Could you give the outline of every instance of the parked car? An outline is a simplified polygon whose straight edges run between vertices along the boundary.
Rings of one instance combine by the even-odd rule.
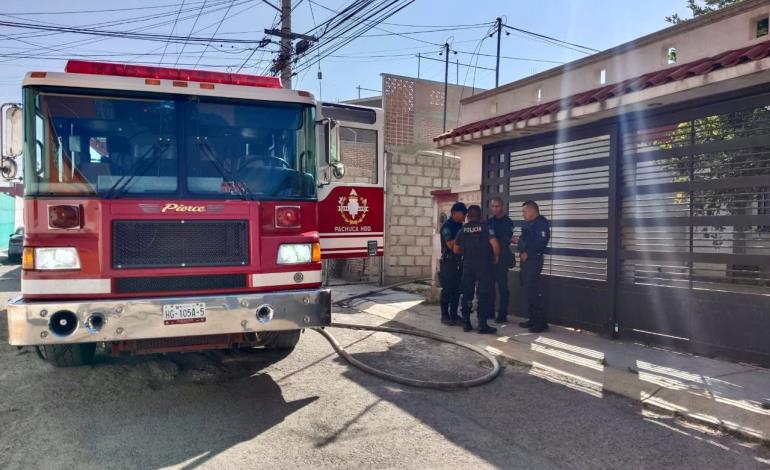
[[[17,263],[21,261],[23,247],[24,231],[24,227],[19,227],[10,235],[8,247],[8,251],[7,256],[8,262],[12,262]]]

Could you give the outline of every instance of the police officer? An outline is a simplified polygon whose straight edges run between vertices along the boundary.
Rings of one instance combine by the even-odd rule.
[[[493,229],[496,238],[500,247],[500,260],[498,264],[492,266],[493,274],[493,285],[492,289],[494,302],[495,296],[495,286],[499,296],[499,300],[497,314],[495,320],[498,323],[505,323],[507,320],[509,301],[509,295],[508,276],[509,270],[515,266],[515,257],[511,250],[511,244],[513,237],[513,221],[505,214],[503,202],[500,197],[493,197],[490,202],[490,206],[492,211],[492,215],[487,221],[488,225]]]
[[[529,316],[529,320],[519,323],[520,327],[527,328],[533,333],[539,333],[548,329],[547,321],[542,303],[540,288],[540,277],[543,266],[544,252],[550,239],[550,226],[548,220],[539,213],[539,207],[536,202],[529,200],[522,204],[522,211],[524,222],[521,235],[518,239],[518,250],[520,254],[520,281],[524,292],[526,309]]]
[[[500,248],[494,233],[490,226],[481,221],[481,208],[477,205],[473,205],[468,208],[468,221],[457,234],[453,250],[456,254],[463,253],[462,283],[462,302],[463,328],[466,332],[471,330],[470,313],[471,302],[475,289],[478,301],[478,317],[479,323],[478,332],[482,334],[491,334],[496,333],[497,329],[489,326],[487,322],[494,314],[492,279],[492,270],[488,267],[499,262]]]
[[[441,297],[441,322],[445,324],[454,325],[458,323],[458,312],[460,293],[461,271],[461,264],[462,256],[455,254],[453,250],[457,233],[461,229],[467,213],[467,209],[464,203],[458,202],[452,206],[450,218],[444,223],[441,229],[441,236],[442,254],[440,262],[439,280],[442,288]]]

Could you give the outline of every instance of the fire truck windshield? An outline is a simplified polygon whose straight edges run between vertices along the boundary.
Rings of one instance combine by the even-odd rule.
[[[315,197],[315,119],[313,107],[299,104],[234,100],[212,100],[187,96],[77,94],[41,91],[29,87],[25,92],[25,105],[35,109],[34,117],[26,119],[25,178],[25,194],[35,196],[94,196],[108,198],[139,196],[148,197],[274,199],[307,199]]]

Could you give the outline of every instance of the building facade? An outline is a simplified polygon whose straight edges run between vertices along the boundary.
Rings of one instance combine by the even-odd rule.
[[[515,222],[521,223],[520,204],[534,198],[551,221],[553,234],[544,269],[548,315],[555,323],[588,329],[609,335],[770,365],[770,217],[770,1],[746,0],[731,7],[700,17],[580,60],[462,100],[461,125],[435,138],[439,148],[454,150],[461,157],[461,178],[467,185],[480,184],[483,205],[495,196],[503,197]],[[520,306],[512,301],[514,314]]]

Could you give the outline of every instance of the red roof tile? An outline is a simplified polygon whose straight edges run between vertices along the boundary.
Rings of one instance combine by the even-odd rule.
[[[456,137],[496,127],[543,116],[574,107],[599,102],[628,93],[634,92],[699,75],[704,75],[715,70],[734,66],[747,62],[759,60],[770,56],[770,40],[755,45],[732,51],[725,52],[715,56],[701,59],[685,64],[675,66],[659,71],[650,73],[616,84],[607,85],[561,99],[537,105],[461,126],[435,138],[435,142],[444,138]]]

